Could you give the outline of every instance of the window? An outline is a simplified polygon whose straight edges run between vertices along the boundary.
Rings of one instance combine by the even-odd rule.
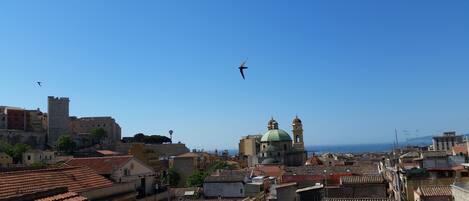
[[[124,176],[129,176],[130,174],[130,170],[126,168],[125,170],[124,168]]]
[[[31,160],[31,155],[28,155],[27,158],[27,160]]]
[[[284,151],[288,150],[287,149],[287,144],[284,144]]]
[[[243,194],[243,189],[241,187],[240,192],[240,194]]]

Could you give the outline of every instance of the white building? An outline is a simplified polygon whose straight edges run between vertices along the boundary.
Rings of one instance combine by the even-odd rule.
[[[205,180],[203,185],[204,195],[207,197],[212,197],[233,198],[240,198],[245,197],[245,186],[247,179],[245,175],[241,172],[233,172],[227,171],[218,175],[208,176]]]
[[[456,135],[456,132],[444,132],[442,136],[434,136],[432,139],[432,143],[433,151],[452,151],[452,147],[459,143],[461,143],[463,140],[463,136],[461,135]]]
[[[55,151],[45,150],[44,151],[40,150],[29,150],[24,153],[23,154],[23,164],[27,165],[38,164],[55,164],[57,160],[56,161],[57,154]]]
[[[452,195],[454,199],[454,201],[469,201],[469,183],[460,183],[458,182],[452,185],[451,186]]]
[[[131,155],[127,155],[125,156],[118,156],[98,157],[78,158],[74,158],[66,162],[66,165],[71,166],[86,166],[93,170],[99,174],[106,177],[111,179],[116,183],[134,183],[135,189],[139,194],[141,196],[146,196],[155,193],[155,173],[153,169]]]

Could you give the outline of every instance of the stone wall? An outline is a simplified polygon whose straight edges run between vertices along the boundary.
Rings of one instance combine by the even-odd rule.
[[[46,133],[36,132],[27,132],[19,130],[12,130],[0,129],[0,140],[8,143],[14,145],[12,144],[22,143],[27,144],[33,148],[38,149],[43,149],[45,148],[46,140]]]

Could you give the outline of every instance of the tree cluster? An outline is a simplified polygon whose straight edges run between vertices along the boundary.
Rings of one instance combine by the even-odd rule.
[[[24,153],[32,148],[30,146],[26,144],[18,143],[14,145],[9,144],[6,142],[0,141],[0,152],[4,152],[8,155],[12,157],[13,161],[13,163],[19,163],[22,161],[23,153]]]
[[[203,171],[197,171],[192,174],[188,179],[187,182],[187,186],[194,187],[201,187],[206,177],[211,175],[214,171],[221,169],[234,169],[235,167],[225,161],[216,161],[205,170]]]
[[[144,143],[149,144],[159,144],[171,142],[171,139],[165,136],[157,135],[144,135],[143,133],[139,133],[135,135],[134,134],[133,141],[136,142]]]
[[[66,135],[61,135],[58,139],[56,143],[57,149],[59,151],[64,153],[71,154],[73,153],[76,147],[76,143],[73,140],[70,135],[64,134]]]

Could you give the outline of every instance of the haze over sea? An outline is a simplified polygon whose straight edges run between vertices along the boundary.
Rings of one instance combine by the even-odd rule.
[[[308,156],[311,156],[314,151],[315,154],[330,153],[354,153],[377,152],[390,152],[392,149],[392,143],[378,143],[374,144],[362,144],[340,145],[308,145],[305,147],[308,152]],[[229,149],[228,151],[230,155],[235,155],[238,153],[238,149]]]

